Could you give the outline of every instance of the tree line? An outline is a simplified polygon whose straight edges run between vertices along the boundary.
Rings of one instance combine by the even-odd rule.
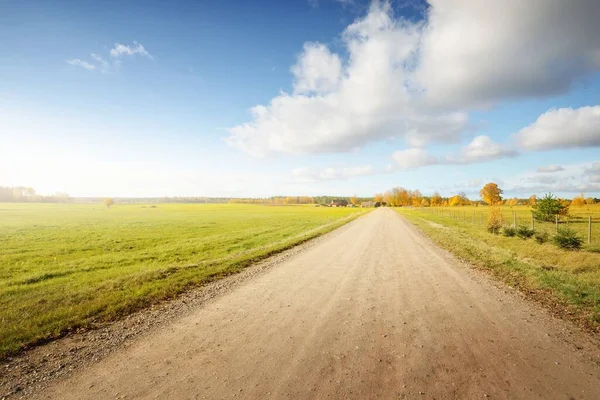
[[[506,205],[510,206],[521,205],[535,206],[539,202],[535,193],[527,198],[516,198],[503,199],[503,190],[499,188],[497,184],[493,182],[488,182],[480,191],[480,200],[470,200],[464,192],[448,197],[443,197],[437,192],[430,196],[425,196],[418,190],[409,190],[402,187],[396,187],[383,193],[376,194],[373,198],[373,202],[377,205],[385,205],[395,207],[405,206],[424,207],[449,206],[486,205]],[[564,206],[577,206],[592,205],[600,202],[600,199],[592,197],[585,197],[583,193],[571,199],[557,198],[556,200]]]
[[[58,192],[53,195],[48,196],[44,196],[37,194],[35,189],[31,187],[24,187],[20,186],[16,187],[0,186],[0,202],[31,202],[54,203],[63,203],[71,201],[71,199],[67,193]]]

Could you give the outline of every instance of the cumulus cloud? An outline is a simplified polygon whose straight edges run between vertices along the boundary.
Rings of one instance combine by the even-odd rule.
[[[299,57],[297,64],[290,69],[295,77],[294,92],[299,94],[312,93],[326,93],[336,89],[341,78],[342,70],[342,66],[341,61],[338,55],[331,53],[327,46],[317,43],[305,43],[303,52]]]
[[[509,180],[503,188],[507,191],[523,193],[536,193],[540,194],[549,192],[592,193],[600,190],[600,174],[596,175],[594,170],[597,166],[597,171],[600,172],[600,167],[600,163],[580,163],[576,164],[564,165],[560,169],[550,175],[546,173],[540,173],[537,171],[526,172]]]
[[[130,46],[119,43],[115,43],[113,48],[110,51],[110,55],[116,58],[125,55],[133,55],[137,54],[153,59],[155,58],[146,50],[144,46],[136,41],[133,41],[133,46]]]
[[[568,148],[596,147],[600,146],[600,106],[589,106],[576,109],[568,108],[552,109],[539,116],[535,122],[516,133],[514,137],[520,147],[531,150],[542,150]]]
[[[584,169],[584,173],[589,176],[589,182],[594,183],[600,183],[600,162],[593,162],[591,166]]]
[[[93,70],[97,67],[96,66],[85,61],[78,59],[72,59],[66,61],[68,64],[78,66],[88,70]]]
[[[233,127],[227,140],[229,144],[254,155],[261,156],[271,153],[308,153],[350,151],[372,140],[394,137],[406,137],[412,145],[422,145],[432,140],[456,141],[469,120],[465,112],[431,113],[425,109],[419,109],[413,99],[415,90],[409,82],[408,70],[414,62],[422,25],[395,19],[388,2],[374,2],[367,15],[348,26],[342,34],[342,42],[348,54],[347,63],[342,63],[340,56],[332,53],[324,44],[307,43],[292,70],[294,77],[294,94],[283,93],[276,97],[266,106],[259,105],[251,109],[252,121]]]
[[[470,163],[488,161],[508,157],[513,157],[517,155],[516,151],[493,141],[490,137],[481,135],[474,138],[458,156],[449,156],[446,160],[450,163]]]
[[[584,170],[586,174],[600,174],[600,162],[593,162],[590,167],[586,167]]]
[[[541,166],[537,168],[537,172],[540,173],[551,173],[561,171],[565,170],[564,169],[562,166],[558,165],[548,165],[546,166]]]
[[[440,162],[437,157],[432,155],[423,149],[417,148],[411,148],[409,149],[394,152],[392,156],[396,163],[398,167],[404,169],[408,169],[437,164]]]
[[[335,180],[345,180],[354,177],[370,175],[375,172],[373,166],[369,165],[362,165],[364,166],[335,168],[316,169],[305,167],[297,168],[292,171],[292,180],[296,182],[311,182]]]
[[[489,0],[476,1],[468,0],[429,0],[430,6],[427,23],[422,40],[420,64],[416,74],[421,85],[425,88],[428,101],[446,106],[450,105],[479,106],[494,103],[500,99],[560,94],[568,90],[575,80],[599,69],[600,38],[600,3],[596,0],[507,0],[503,1]]]
[[[466,164],[490,161],[502,158],[517,156],[517,152],[505,146],[495,142],[487,136],[477,136],[461,151],[457,154],[449,155],[438,157],[431,154],[426,150],[418,148],[412,148],[394,152],[392,156],[396,163],[396,167],[403,169],[407,169],[438,164]]]
[[[523,97],[536,97],[564,93],[576,81],[600,69],[600,24],[596,24],[600,11],[600,2],[593,0],[576,0],[569,2],[558,0],[505,1],[431,0],[423,21],[411,22],[394,16],[389,1],[374,1],[367,14],[346,27],[341,36],[342,51],[337,55],[324,44],[307,43],[292,70],[294,92],[277,95],[268,104],[252,107],[250,121],[230,128],[228,144],[254,155],[262,156],[272,153],[310,153],[350,151],[368,142],[395,137],[405,139],[410,147],[421,147],[431,142],[456,142],[468,125],[468,111],[473,107],[486,106],[502,100]]]

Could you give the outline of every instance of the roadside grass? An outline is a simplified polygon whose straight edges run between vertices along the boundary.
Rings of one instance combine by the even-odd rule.
[[[579,206],[569,206],[569,217],[561,216],[559,219],[559,228],[566,227],[575,231],[580,237],[584,239],[584,248],[600,248],[600,202],[599,204]],[[474,224],[484,226],[489,210],[489,206],[461,206],[459,207],[433,207],[428,210],[435,212],[441,212],[453,218]],[[503,205],[500,208],[501,215],[505,226],[512,226],[516,219],[516,226],[531,226],[532,220],[532,211],[531,207],[522,205],[514,206]],[[537,232],[546,232],[553,235],[556,231],[556,226],[555,222],[545,222],[535,221],[534,226]],[[588,225],[588,217],[591,217],[592,223],[592,236],[590,245],[587,245]]]
[[[0,204],[0,359],[31,345],[58,337],[72,330],[91,327],[96,323],[115,319],[164,299],[171,298],[192,287],[239,271],[253,262],[335,229],[364,213],[361,209],[300,206],[220,205],[191,204],[117,205],[108,210],[100,205],[77,204]]]
[[[551,241],[541,244],[532,239],[525,239],[488,233],[484,225],[474,224],[468,220],[455,220],[450,217],[415,209],[401,208],[396,210],[424,232],[437,244],[480,268],[487,270],[508,284],[518,288],[526,294],[547,305],[556,313],[571,319],[592,332],[600,333],[600,253],[596,250],[598,246],[589,246],[587,251],[570,251],[557,248]]]

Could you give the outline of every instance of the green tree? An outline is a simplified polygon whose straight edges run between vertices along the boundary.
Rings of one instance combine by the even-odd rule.
[[[562,202],[551,193],[547,193],[542,199],[538,199],[536,203],[532,208],[535,219],[539,221],[545,221],[552,222],[555,218],[556,215],[565,215],[568,211],[568,206]]]

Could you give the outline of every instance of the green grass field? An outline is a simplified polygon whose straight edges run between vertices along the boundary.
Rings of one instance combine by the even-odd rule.
[[[70,329],[88,326],[94,322],[114,319],[157,301],[174,296],[186,289],[218,277],[236,272],[255,261],[336,228],[365,211],[361,209],[290,206],[168,204],[155,207],[138,205],[118,205],[108,210],[100,205],[78,204],[0,204],[0,358],[38,341],[59,336]]]
[[[575,230],[585,243],[584,249],[600,251],[600,204],[577,207],[571,206],[569,210],[569,217],[559,217],[559,228],[565,227]],[[423,211],[430,213],[441,214],[448,217],[484,227],[488,213],[488,207],[484,206],[461,206],[459,207],[436,207],[423,209]],[[529,206],[501,206],[504,224],[511,227],[516,220],[516,226],[523,225],[532,227],[532,213]],[[553,234],[557,231],[555,222],[544,222],[534,221],[534,228],[539,231],[543,231]],[[591,243],[587,246],[588,234],[588,220],[591,216]]]
[[[592,331],[600,332],[600,253],[598,247],[600,232],[599,208],[582,209],[580,214],[595,215],[595,221],[592,244],[579,251],[571,251],[560,249],[551,242],[540,244],[532,239],[523,239],[488,233],[484,223],[480,222],[482,216],[484,221],[488,211],[487,207],[469,207],[446,208],[439,210],[432,209],[398,208],[398,212],[406,217],[441,246],[481,268],[489,271],[507,283],[520,289],[527,294],[544,303],[554,310],[574,320]],[[525,224],[531,221],[528,207],[511,207],[504,206],[503,211],[506,222],[512,224],[512,212],[517,213],[517,223]],[[553,232],[555,228],[552,224],[536,224],[536,228]],[[568,225],[583,233],[584,229],[573,223],[573,217]]]

